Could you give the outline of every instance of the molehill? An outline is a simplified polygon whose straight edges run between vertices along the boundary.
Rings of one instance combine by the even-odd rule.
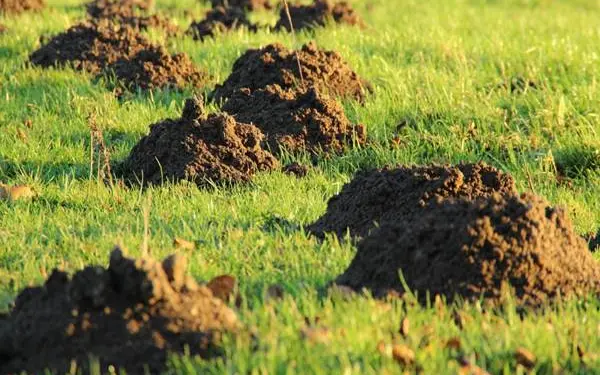
[[[187,263],[182,256],[170,256],[160,263],[150,258],[130,259],[118,248],[111,253],[109,267],[89,266],[69,277],[66,273],[55,270],[43,286],[26,288],[18,296],[11,311],[0,319],[0,373],[5,374],[25,372],[42,373],[46,368],[58,373],[70,373],[73,369],[89,373],[90,356],[98,360],[103,374],[112,366],[118,371],[126,370],[128,374],[145,374],[145,367],[152,373],[159,373],[165,369],[168,353],[182,353],[189,348],[191,354],[209,358],[220,354],[219,341],[223,332],[235,332],[239,325],[236,314],[219,299],[213,296],[212,291],[186,274]]]
[[[280,17],[274,29],[281,30],[291,31],[292,27],[290,27],[289,18],[292,20],[292,24],[294,30],[310,29],[316,27],[321,27],[326,26],[327,22],[331,20],[336,23],[353,25],[364,26],[363,22],[353,8],[346,1],[334,2],[327,0],[315,0],[312,4],[308,5],[296,4],[290,4],[289,9],[290,18],[284,7],[280,11]]]

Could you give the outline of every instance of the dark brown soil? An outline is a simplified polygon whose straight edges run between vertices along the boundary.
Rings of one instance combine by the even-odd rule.
[[[186,273],[187,263],[181,256],[171,256],[161,263],[149,258],[134,259],[126,258],[118,247],[111,254],[109,267],[89,266],[74,274],[72,278],[60,271],[54,271],[44,285],[24,289],[16,299],[14,307],[7,316],[0,318],[0,373],[7,374],[22,372],[42,373],[47,367],[57,373],[69,373],[73,370],[89,373],[90,356],[99,360],[102,373],[107,373],[109,366],[114,366],[116,371],[126,370],[128,374],[158,373],[165,369],[168,353],[183,353],[188,347],[191,354],[211,357],[219,354],[218,343],[223,332],[235,332],[239,325],[236,314],[211,292],[208,287],[198,284]]]
[[[278,168],[278,161],[261,146],[263,135],[259,129],[252,125],[237,122],[234,118],[226,114],[213,114],[205,116],[198,101],[190,99],[186,103],[182,117],[176,120],[166,120],[150,126],[150,134],[142,138],[132,150],[122,167],[127,179],[132,182],[141,181],[145,184],[158,184],[169,181],[189,180],[200,186],[209,186],[211,181],[217,184],[224,185],[249,181],[256,172]]]
[[[503,194],[516,193],[513,177],[483,163],[461,164],[457,166],[447,166],[435,165],[408,167],[404,166],[370,170],[360,172],[348,183],[344,185],[340,193],[329,200],[326,213],[306,229],[320,237],[327,232],[335,233],[340,239],[348,231],[352,237],[364,237],[378,224],[382,225],[386,222],[403,222],[421,214],[424,207],[436,198],[457,198],[462,197],[470,199],[485,197],[497,192]]]
[[[100,73],[104,68],[122,58],[132,58],[138,53],[152,46],[152,43],[135,29],[130,27],[113,24],[107,20],[96,22],[87,22],[76,25],[70,28],[65,32],[57,35],[30,56],[30,61],[35,65],[46,67],[72,65],[75,69],[87,71],[96,74]]]
[[[258,27],[250,22],[244,10],[240,8],[227,8],[219,6],[207,12],[204,20],[192,23],[188,30],[188,34],[192,35],[194,39],[201,40],[231,31],[242,28],[255,32]]]
[[[302,178],[307,176],[309,169],[309,167],[305,165],[300,164],[296,162],[294,162],[287,165],[282,168],[282,171],[287,174],[292,175],[298,178]]]
[[[277,84],[285,88],[295,88],[301,84],[301,80],[295,51],[288,49],[280,44],[271,44],[259,49],[251,49],[245,52],[234,64],[232,73],[222,85],[217,85],[213,97],[218,101],[223,100],[242,88],[247,88],[253,91],[273,84]],[[303,46],[297,53],[300,60],[304,82],[307,87],[314,86],[335,96],[350,97],[363,102],[367,93],[370,89],[370,84],[361,78],[346,64],[338,53],[333,51],[323,51],[312,42]]]
[[[325,26],[330,21],[346,24],[362,26],[364,25],[361,19],[351,6],[346,1],[334,2],[327,0],[315,0],[313,4],[309,5],[293,4],[289,4],[289,13],[291,17],[293,29],[298,30]],[[289,23],[289,19],[285,8],[280,9],[280,17],[275,27],[276,30],[284,29],[288,31],[292,30]]]
[[[355,143],[364,144],[366,140],[366,132],[363,125],[351,125],[344,113],[342,106],[334,100],[320,94],[315,88],[299,90],[289,89],[285,90],[277,85],[270,85],[263,89],[259,89],[252,92],[248,89],[242,89],[232,95],[222,106],[222,110],[234,116],[238,121],[254,124],[264,132],[267,138],[267,142],[271,150],[277,150],[283,148],[291,152],[310,151],[340,152]]]
[[[163,47],[153,44],[143,36],[139,34],[138,30],[126,25],[118,25],[106,20],[96,22],[87,22],[72,27],[64,33],[57,35],[30,56],[32,64],[44,67],[71,65],[78,70],[83,70],[98,75],[114,75],[121,83],[121,88],[134,89],[143,89],[168,88],[180,89],[184,87],[201,87],[206,81],[207,75],[196,68],[186,54],[169,55]]]
[[[224,6],[228,7],[245,9],[246,10],[250,10],[271,9],[272,6],[269,0],[211,0],[212,7],[215,8],[220,6]]]
[[[164,30],[170,36],[178,35],[181,32],[179,28],[164,17],[157,15],[143,15],[139,13],[143,10],[148,10],[152,5],[152,1],[142,0],[97,0],[87,5],[87,11],[89,16],[96,20],[107,19],[119,24],[126,25],[142,30],[150,28],[159,28]]]
[[[28,11],[35,11],[43,9],[46,5],[45,0],[0,0],[0,13],[17,14]]]
[[[108,74],[114,74],[120,83],[127,89],[135,90],[136,89],[149,90],[159,88],[182,89],[186,87],[202,87],[206,82],[208,78],[206,73],[197,69],[187,55],[182,53],[171,55],[161,46],[150,46],[130,58],[121,58],[114,63],[109,65],[107,70]]]
[[[564,211],[549,207],[545,201],[532,195],[508,195],[494,194],[486,198],[451,200],[439,199],[418,215],[387,222],[360,243],[357,254],[348,268],[335,282],[356,289],[367,288],[380,296],[390,291],[405,292],[399,277],[400,270],[408,286],[423,302],[428,291],[431,297],[441,295],[452,301],[457,295],[470,301],[482,296],[492,302],[501,302],[506,296],[506,281],[514,288],[518,304],[535,306],[551,300],[559,295],[566,296],[600,292],[600,267],[587,248],[585,241],[574,233],[572,225]]]

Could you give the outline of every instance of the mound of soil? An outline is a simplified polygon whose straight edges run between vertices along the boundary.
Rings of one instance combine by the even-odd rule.
[[[0,318],[0,373],[7,374],[22,372],[41,373],[47,368],[57,373],[71,373],[74,368],[88,374],[90,357],[98,358],[102,373],[108,373],[109,366],[114,366],[117,371],[126,370],[128,374],[158,373],[165,369],[168,352],[182,353],[189,347],[191,354],[211,357],[219,354],[218,343],[223,332],[235,332],[239,325],[236,314],[211,292],[207,286],[197,284],[186,272],[186,260],[180,256],[171,256],[161,263],[149,258],[128,259],[118,247],[111,254],[109,267],[89,266],[69,277],[66,273],[55,270],[44,285],[23,290],[16,299],[14,307],[7,316]]]
[[[17,14],[28,11],[35,11],[43,9],[46,5],[45,0],[0,0],[0,13]]]
[[[232,73],[223,84],[216,87],[212,97],[218,101],[227,98],[240,89],[247,88],[253,91],[271,84],[277,84],[285,88],[292,88],[301,85],[301,79],[298,68],[297,53],[302,69],[302,77],[306,86],[310,87],[314,86],[335,96],[351,97],[363,102],[366,94],[370,89],[370,84],[358,76],[347,64],[337,52],[331,51],[325,51],[317,48],[316,43],[312,42],[305,45],[298,51],[290,50],[280,44],[271,44],[259,49],[251,49],[245,52],[234,64]]]
[[[72,65],[75,69],[87,71],[94,74],[98,74],[107,66],[122,58],[131,58],[141,51],[150,48],[153,44],[135,29],[129,26],[113,24],[107,20],[96,22],[87,22],[76,25],[70,28],[65,32],[57,35],[39,49],[31,54],[30,59],[32,64],[45,67]]]
[[[142,181],[146,184],[159,184],[165,181],[189,180],[200,186],[209,186],[211,181],[217,184],[224,185],[249,181],[256,172],[278,168],[277,160],[260,146],[264,137],[259,129],[252,125],[237,122],[234,118],[226,114],[203,115],[201,103],[191,99],[186,102],[182,117],[176,120],[169,119],[150,126],[150,134],[142,138],[132,150],[122,167],[125,176],[131,182]]]
[[[465,198],[472,199],[489,196],[494,193],[508,194],[516,192],[513,177],[483,163],[452,166],[433,165],[412,167],[400,166],[393,168],[374,169],[360,172],[348,183],[344,185],[340,193],[329,200],[326,213],[306,229],[321,238],[326,232],[334,233],[341,238],[348,231],[352,237],[364,237],[378,224],[382,225],[387,222],[399,222],[410,221],[412,217],[420,215],[427,204],[437,198]]]
[[[233,30],[244,28],[254,32],[257,30],[257,26],[250,22],[245,12],[242,8],[230,7],[223,7],[219,6],[207,12],[204,20],[192,23],[187,33],[191,35],[198,40],[203,40],[206,38],[215,36]]]
[[[364,144],[366,140],[366,132],[363,125],[351,125],[344,113],[342,106],[334,100],[320,94],[316,88],[295,90],[290,88],[286,90],[277,85],[270,85],[265,88],[252,91],[248,89],[242,89],[233,94],[222,106],[222,110],[234,116],[238,121],[254,124],[264,132],[267,138],[267,142],[271,150],[278,150],[282,148],[290,152],[309,151],[341,152],[353,143]]]
[[[212,7],[215,8],[221,6],[226,7],[239,8],[247,10],[252,10],[269,9],[273,8],[269,0],[211,0]]]
[[[142,0],[97,0],[87,5],[87,11],[89,16],[96,20],[107,19],[119,24],[126,25],[142,30],[146,30],[149,28],[158,28],[162,29],[170,36],[178,35],[181,30],[167,19],[158,15],[140,15],[139,11],[149,9],[152,5],[152,1]]]
[[[109,65],[107,70],[108,74],[114,74],[120,83],[127,89],[133,90],[137,89],[148,90],[158,88],[182,89],[185,87],[202,87],[206,82],[208,78],[207,74],[197,69],[187,54],[182,53],[171,55],[161,46],[150,46],[129,58],[122,58]]]
[[[149,10],[153,5],[153,0],[94,0],[86,5],[88,15],[89,15],[93,18],[110,18],[116,15],[120,15],[133,16],[137,10]]]
[[[363,26],[364,24],[358,15],[350,5],[344,1],[334,3],[329,0],[315,0],[313,4],[309,5],[303,5],[299,4],[293,5],[289,4],[289,14],[292,21],[292,25],[294,30],[308,29],[316,27],[321,27],[326,25],[328,21],[353,25]],[[288,15],[284,7],[280,11],[280,17],[275,27],[276,30],[284,29],[288,31],[292,31],[292,27],[290,27]]]
[[[368,288],[378,295],[391,291],[404,292],[399,276],[400,269],[409,288],[424,300],[427,292],[432,296],[441,295],[452,301],[457,295],[470,301],[482,296],[491,302],[500,302],[506,297],[507,283],[514,289],[518,304],[535,306],[551,300],[559,295],[566,296],[600,292],[600,267],[587,248],[585,241],[574,232],[571,222],[563,210],[549,207],[545,201],[532,195],[508,195],[494,194],[486,198],[449,200],[439,199],[420,214],[409,218],[387,222],[360,243],[357,254],[348,268],[335,282],[355,289]]]

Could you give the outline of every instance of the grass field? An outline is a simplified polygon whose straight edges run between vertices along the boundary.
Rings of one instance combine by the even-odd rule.
[[[0,36],[0,183],[31,185],[39,195],[32,201],[0,202],[0,304],[5,309],[22,287],[41,282],[54,266],[73,272],[89,263],[106,264],[111,247],[119,243],[138,256],[144,237],[143,210],[149,211],[149,248],[156,257],[174,252],[173,237],[196,241],[196,249],[187,251],[194,277],[206,280],[225,273],[238,277],[243,303],[239,313],[248,333],[226,338],[224,359],[205,362],[191,358],[173,358],[174,373],[333,374],[458,373],[461,357],[496,375],[528,372],[516,363],[514,350],[523,347],[537,356],[534,374],[600,373],[600,300],[575,301],[521,316],[511,304],[495,312],[482,313],[478,305],[416,306],[398,301],[384,302],[365,297],[344,298],[326,293],[327,284],[345,269],[356,251],[351,243],[331,237],[321,242],[299,229],[323,214],[327,201],[360,168],[400,163],[485,161],[515,176],[520,191],[533,191],[556,205],[566,206],[579,234],[597,233],[600,222],[600,3],[593,0],[451,0],[417,1],[355,0],[351,2],[369,26],[365,30],[335,25],[297,35],[296,41],[289,33],[236,32],[200,43],[186,37],[163,40],[171,51],[186,51],[198,66],[210,72],[215,83],[225,80],[235,59],[247,49],[278,41],[292,48],[314,39],[322,47],[337,50],[361,76],[371,81],[376,89],[364,106],[348,101],[343,103],[350,120],[365,124],[373,144],[323,161],[302,180],[278,172],[259,175],[250,186],[202,190],[187,183],[146,189],[111,188],[96,178],[96,165],[90,166],[90,134],[87,117],[95,113],[115,163],[123,159],[152,123],[167,117],[178,117],[188,92],[139,93],[119,102],[104,84],[83,73],[63,69],[43,70],[27,66],[28,55],[39,46],[39,36],[59,33],[85,16],[79,0],[52,0],[44,13],[0,18],[9,30]],[[410,321],[410,333],[399,340],[416,352],[416,366],[405,368],[376,349],[381,339],[390,344],[404,317]],[[183,9],[192,9],[199,19],[206,6],[194,1],[157,0],[157,10],[168,11],[181,26],[188,27]],[[301,337],[306,318],[315,319],[330,332],[326,343]],[[520,76],[537,85],[519,94],[500,84]],[[266,301],[266,288],[279,283],[286,292],[282,302]],[[461,349],[445,348],[452,337],[460,339]],[[273,14],[257,13],[254,18],[273,23]],[[463,329],[456,326],[454,308],[463,316]],[[557,169],[567,172],[568,180],[558,178]],[[257,349],[252,343],[250,331],[258,337]],[[391,147],[392,137],[401,139],[398,147]]]

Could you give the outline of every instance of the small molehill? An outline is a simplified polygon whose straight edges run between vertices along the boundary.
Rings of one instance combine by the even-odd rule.
[[[299,73],[296,55],[299,57],[302,70],[302,77],[306,87],[314,86],[335,96],[348,97],[364,102],[366,94],[370,89],[370,84],[358,76],[348,65],[337,52],[319,49],[313,41],[305,45],[298,51],[290,50],[280,44],[271,44],[259,49],[248,49],[234,64],[232,73],[223,84],[216,87],[212,97],[218,101],[223,100],[242,88],[246,88],[252,91],[263,88],[272,84],[277,84],[284,88],[294,88],[302,84],[301,78]]]
[[[242,89],[232,95],[222,106],[222,110],[234,116],[238,121],[254,124],[265,133],[269,147],[273,150],[285,149],[292,152],[309,151],[341,152],[353,144],[364,144],[366,140],[366,132],[363,125],[351,125],[344,113],[342,106],[334,100],[320,94],[316,88],[295,90],[290,88],[286,90],[277,85],[270,85],[265,88],[252,91],[248,89]]]
[[[309,171],[309,167],[305,165],[297,163],[298,162],[294,162],[287,165],[286,165],[282,168],[282,172],[286,174],[294,176],[298,178],[302,178],[307,176]]]
[[[308,29],[325,26],[330,21],[341,24],[364,26],[363,22],[347,1],[335,2],[328,0],[315,0],[312,5],[292,4],[289,5],[289,17],[284,7],[280,11],[280,17],[275,27],[276,30],[283,30],[291,31],[292,27],[290,27],[289,18],[292,20],[292,25],[294,30]]]
[[[50,67],[71,65],[74,69],[86,71],[95,74],[99,73],[110,64],[122,58],[130,58],[153,44],[135,29],[126,25],[118,25],[106,20],[96,22],[86,22],[78,24],[70,28],[65,32],[57,35],[36,51],[31,54],[30,59],[31,63],[46,68]]]
[[[239,8],[252,11],[256,10],[265,9],[271,9],[273,4],[268,0],[211,0],[212,7],[215,8],[221,6],[225,6],[235,8]]]
[[[263,134],[257,127],[236,121],[232,116],[225,114],[203,114],[200,102],[191,99],[186,102],[182,117],[176,120],[167,119],[150,127],[150,134],[142,138],[122,165],[123,172],[130,182],[143,181],[144,184],[158,184],[169,181],[189,180],[200,186],[208,186],[211,182],[221,185],[227,185],[249,181],[256,172],[270,170],[278,167],[278,163],[274,156],[262,148]]]
[[[17,14],[29,11],[37,11],[43,9],[46,5],[45,0],[0,0],[0,14],[4,13],[9,14]]]
[[[231,31],[243,28],[253,32],[257,31],[257,26],[251,23],[243,9],[234,7],[223,7],[219,6],[207,12],[204,20],[192,23],[187,33],[193,36],[194,39],[201,40]]]
[[[124,57],[109,65],[107,69],[107,74],[114,74],[118,81],[127,89],[133,90],[137,89],[148,90],[159,88],[164,89],[174,89],[178,90],[188,87],[202,87],[208,79],[208,74],[196,68],[187,54],[182,53],[171,55],[161,46],[152,45],[141,51],[129,58]]]
[[[348,231],[352,237],[365,237],[377,224],[382,225],[386,222],[402,222],[420,214],[425,206],[436,198],[457,198],[462,197],[470,199],[489,196],[494,193],[508,194],[516,192],[513,177],[483,163],[461,164],[457,166],[439,165],[417,166],[412,167],[400,166],[394,168],[388,167],[360,172],[348,183],[344,185],[340,193],[329,200],[326,213],[306,229],[320,237],[327,232],[331,232],[342,238]]]
[[[508,195],[494,194],[486,198],[449,200],[439,199],[419,214],[395,221],[388,221],[359,244],[357,253],[348,269],[335,282],[356,289],[366,288],[381,296],[391,291],[405,292],[399,277],[400,270],[408,286],[424,302],[427,291],[430,296],[441,295],[451,301],[457,296],[471,301],[482,297],[492,303],[501,302],[507,297],[508,285],[514,289],[517,304],[537,306],[560,296],[582,295],[599,292],[600,267],[587,248],[585,241],[573,231],[572,224],[563,210],[553,208],[540,198],[530,195]]]
[[[87,4],[87,12],[89,16],[97,21],[103,19],[110,20],[118,24],[127,25],[140,30],[146,30],[150,28],[156,28],[163,29],[170,37],[180,33],[180,29],[166,18],[158,15],[153,15],[141,14],[152,6],[152,1],[142,0],[97,0]]]
[[[65,272],[54,271],[43,286],[26,288],[19,294],[11,311],[0,319],[0,373],[5,374],[27,372],[40,374],[47,368],[56,373],[70,373],[74,370],[90,373],[90,359],[98,359],[102,373],[108,373],[111,365],[118,372],[124,370],[129,374],[159,373],[165,370],[168,353],[189,353],[207,358],[219,355],[219,341],[223,332],[235,332],[239,325],[236,314],[217,298],[207,286],[197,284],[195,280],[186,274],[187,262],[182,256],[171,256],[161,263],[149,258],[128,259],[118,247],[111,253],[109,267],[89,266],[69,277]]]
[[[44,67],[71,65],[75,69],[89,72],[98,75],[114,75],[126,89],[141,89],[170,88],[181,89],[186,86],[199,87],[205,83],[207,75],[195,67],[188,56],[184,54],[169,55],[163,47],[154,44],[140,34],[138,30],[127,25],[119,25],[107,20],[103,20],[96,22],[86,22],[72,27],[65,32],[56,36],[29,57],[32,64]]]

